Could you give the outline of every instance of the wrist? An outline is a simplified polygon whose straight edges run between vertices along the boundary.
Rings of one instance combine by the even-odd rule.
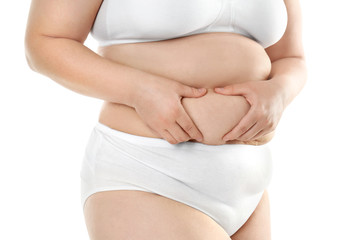
[[[269,80],[273,85],[277,94],[277,98],[279,102],[280,101],[284,109],[289,105],[290,101],[289,93],[288,90],[289,90],[286,86],[285,88],[285,83],[284,76],[280,76],[282,77],[273,77],[273,78]]]
[[[152,74],[144,73],[137,81],[133,83],[133,86],[131,92],[130,90],[129,98],[130,106],[134,108],[136,108],[138,104],[142,102],[146,97],[147,96],[152,96],[155,94],[155,90],[153,89],[157,88],[154,86],[156,82],[160,80],[160,77]]]

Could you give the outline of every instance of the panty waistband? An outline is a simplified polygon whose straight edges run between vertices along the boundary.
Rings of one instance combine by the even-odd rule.
[[[245,148],[249,149],[254,148],[268,148],[267,144],[257,146],[253,145],[239,144],[232,144],[214,145],[210,145],[198,142],[183,142],[176,144],[171,144],[165,140],[160,138],[155,138],[135,135],[114,129],[98,121],[95,126],[95,129],[107,135],[129,142],[133,144],[137,144],[155,147],[160,147],[176,149],[190,147],[188,148],[193,149],[212,150],[212,151],[225,149],[226,148]]]

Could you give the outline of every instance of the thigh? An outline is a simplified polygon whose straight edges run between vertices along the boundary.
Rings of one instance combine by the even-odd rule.
[[[204,213],[177,201],[152,193],[134,190],[117,190],[113,191],[108,191],[98,192],[92,195],[87,199],[84,210],[85,221],[89,235],[91,240],[152,240],[156,239],[165,240],[225,240],[229,239],[228,234],[212,219]]]
[[[271,240],[271,234],[270,213],[270,209],[269,198],[267,190],[265,190],[260,202],[253,213],[244,225],[234,234],[231,237],[232,240]]]

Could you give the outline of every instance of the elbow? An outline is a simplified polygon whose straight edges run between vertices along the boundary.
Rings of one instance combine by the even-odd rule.
[[[33,37],[29,37],[27,34],[25,37],[24,44],[24,48],[26,61],[30,69],[36,72],[38,72],[36,65],[35,56],[36,52],[35,47],[35,38]]]
[[[28,51],[27,47],[25,47],[25,55],[26,61],[28,65],[31,70],[37,72],[37,69],[36,69],[31,56],[30,57],[30,53]]]
[[[45,45],[44,41],[40,35],[34,34],[26,34],[24,42],[24,52],[27,64],[32,71],[40,73],[42,69],[41,69],[44,64],[46,51],[45,51],[43,46]]]

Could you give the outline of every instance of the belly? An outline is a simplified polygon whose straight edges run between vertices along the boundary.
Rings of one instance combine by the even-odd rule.
[[[271,61],[261,45],[252,40],[237,34],[227,33],[205,33],[190,36],[162,41],[115,45],[102,48],[99,48],[99,54],[115,62],[168,78],[193,87],[204,87],[208,90],[207,94],[199,98],[182,98],[182,104],[189,115],[204,136],[203,144],[218,145],[232,143],[240,143],[256,145],[264,144],[271,139],[273,134],[269,134],[255,141],[247,142],[230,141],[226,142],[222,140],[223,136],[234,127],[251,107],[243,96],[225,96],[213,92],[214,87],[222,87],[230,84],[251,81],[262,81],[267,79],[271,70]],[[100,122],[114,129],[136,135],[157,138],[161,138],[146,125],[137,114],[134,108],[121,104],[104,102],[99,117]]]

